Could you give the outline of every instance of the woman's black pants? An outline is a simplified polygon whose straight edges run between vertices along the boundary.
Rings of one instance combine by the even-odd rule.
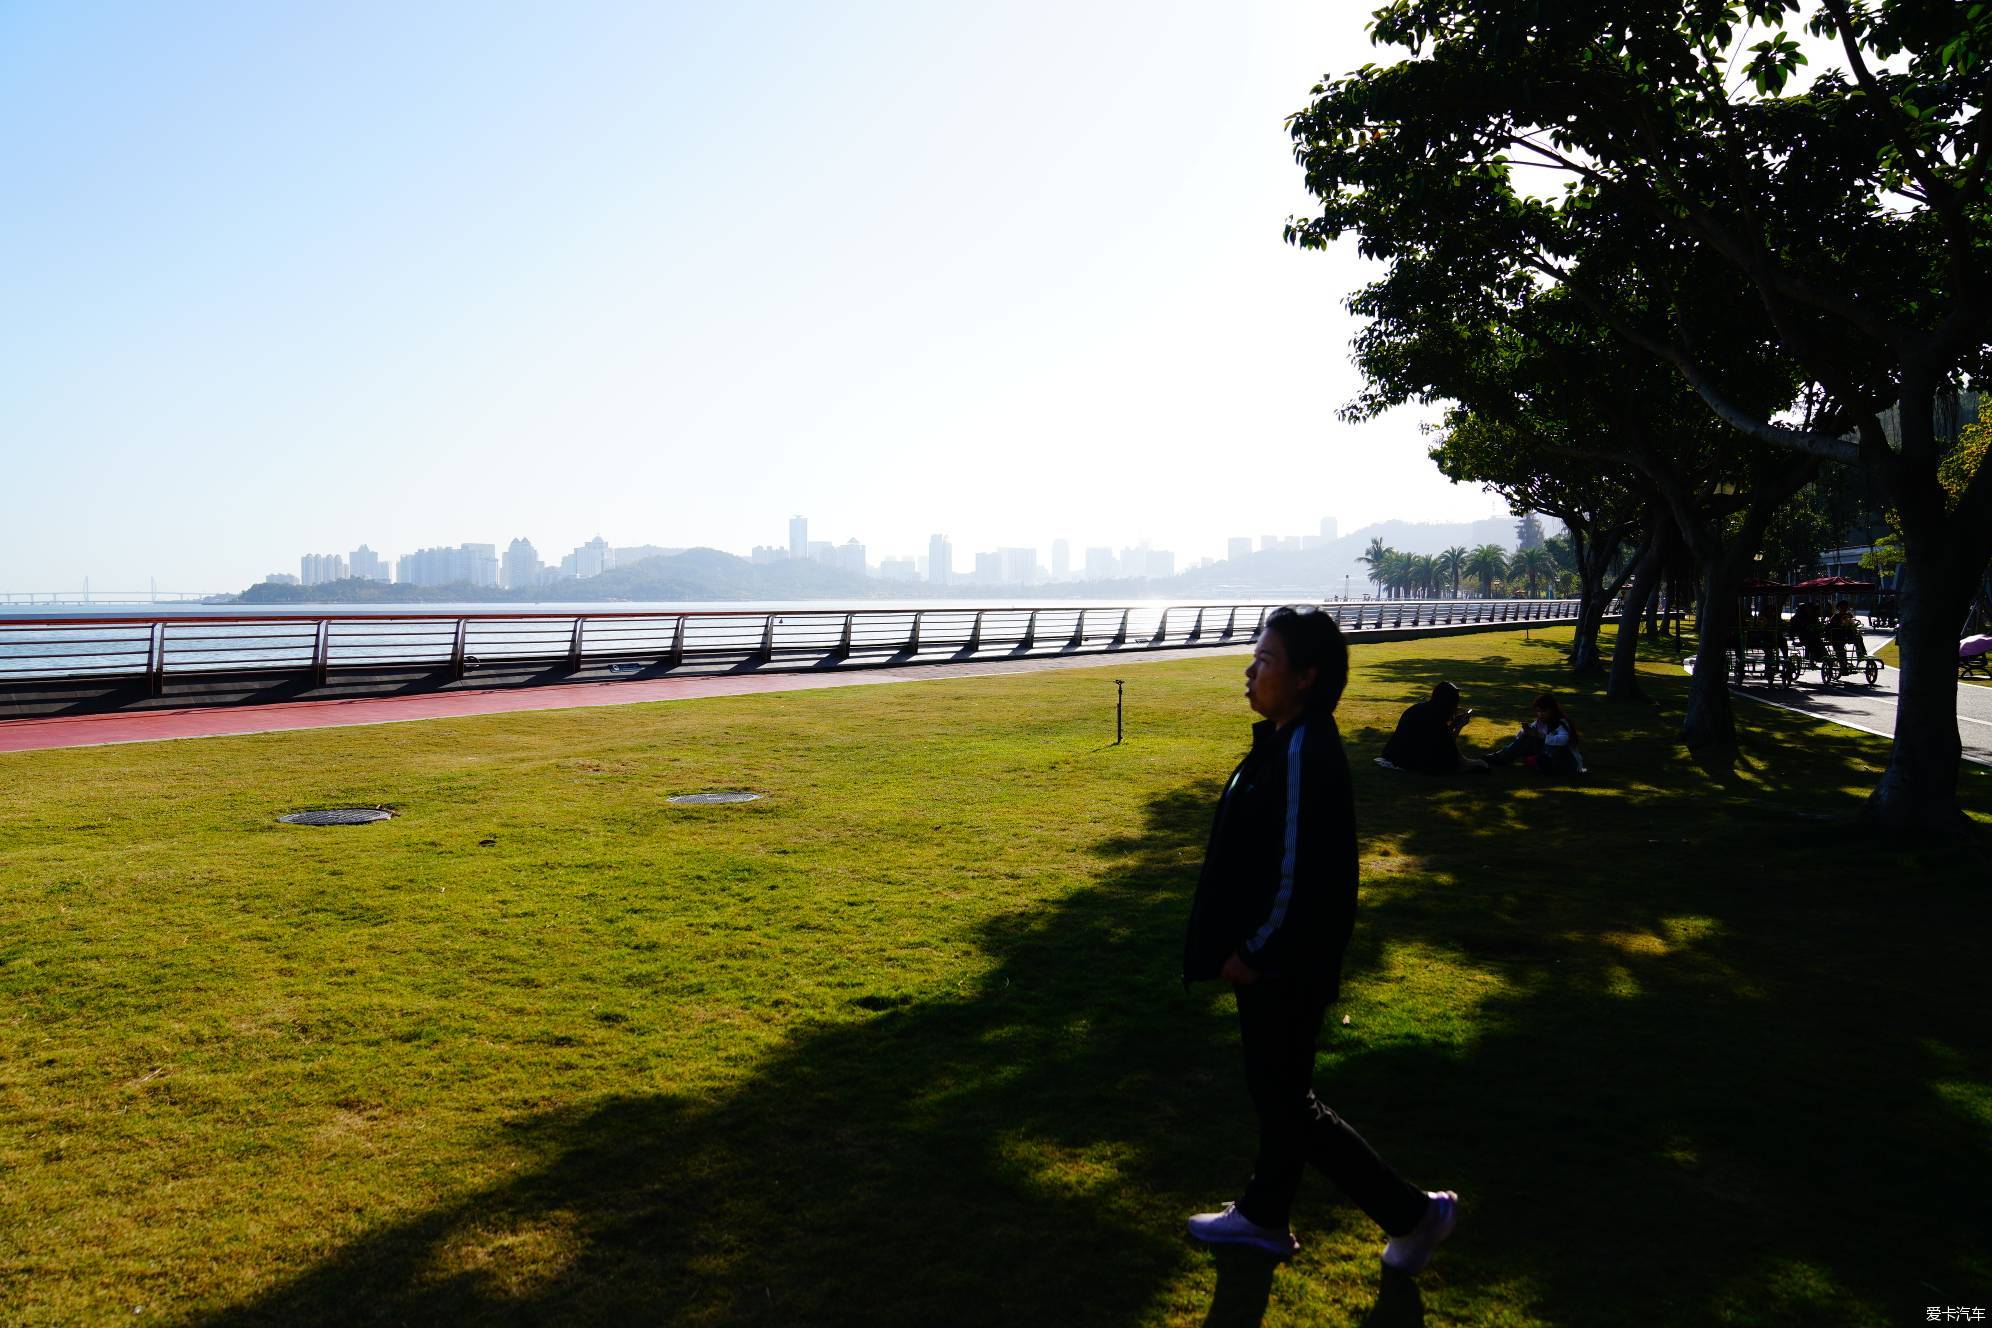
[[[1311,1162],[1390,1235],[1403,1235],[1417,1225],[1428,1207],[1428,1197],[1398,1176],[1347,1123],[1315,1096],[1311,1083],[1315,1054],[1329,996],[1273,981],[1235,987],[1248,1087],[1258,1115],[1260,1134],[1253,1176],[1237,1208],[1248,1220],[1263,1226],[1285,1231],[1305,1166]]]

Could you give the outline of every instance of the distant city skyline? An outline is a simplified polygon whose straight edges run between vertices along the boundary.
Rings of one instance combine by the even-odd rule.
[[[1024,585],[1073,581],[1169,577],[1180,571],[1263,552],[1302,552],[1335,540],[1338,524],[1334,517],[1321,517],[1315,534],[1266,535],[1228,537],[1224,557],[1180,558],[1174,550],[1154,548],[1146,541],[1131,546],[1087,545],[1081,563],[1072,561],[1072,540],[1065,535],[1052,540],[1043,562],[1037,545],[1004,545],[974,553],[968,566],[957,562],[952,542],[943,533],[929,536],[926,553],[872,553],[855,535],[840,543],[809,539],[809,516],[797,513],[787,520],[787,545],[756,545],[746,554],[725,550],[760,564],[801,557],[858,575],[884,580],[959,585]],[[501,556],[495,544],[466,543],[456,547],[431,546],[390,561],[362,544],[349,555],[306,553],[299,558],[299,573],[267,572],[258,581],[309,586],[355,577],[415,585],[465,584],[517,590],[591,577],[653,557],[680,554],[690,546],[613,546],[598,534],[554,563],[542,562],[537,546],[526,536],[512,538]]]
[[[1069,573],[1095,548],[1172,550],[1179,565],[1226,556],[1228,537],[1308,532],[1325,508],[1350,528],[1388,518],[1465,521],[1499,509],[1480,491],[1448,485],[1425,456],[1427,409],[1350,425],[1335,410],[1358,393],[1342,301],[1369,273],[1352,248],[1310,255],[1282,243],[1281,223],[1309,205],[1283,123],[1317,80],[1369,60],[1364,7],[1155,6],[1108,0],[1063,10],[938,8],[885,0],[767,14],[729,7],[391,5],[363,0],[335,11],[0,6],[0,115],[19,126],[0,194],[11,281],[0,315],[0,443],[19,502],[0,526],[0,590],[103,586],[222,590],[366,543],[394,559],[529,536],[541,550],[568,551],[596,538],[742,550],[781,544],[780,517],[810,510],[815,540],[903,563],[945,530],[965,571],[977,552],[1068,544]],[[974,198],[975,238],[933,222]],[[795,153],[798,107],[824,152]]]

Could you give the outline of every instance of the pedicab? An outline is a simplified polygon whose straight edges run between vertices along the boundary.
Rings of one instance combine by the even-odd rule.
[[[1793,685],[1798,677],[1800,667],[1787,648],[1786,625],[1782,615],[1782,600],[1790,594],[1792,587],[1776,582],[1749,580],[1740,586],[1738,628],[1730,653],[1730,671],[1737,686],[1746,685],[1753,676],[1772,687]]]
[[[1830,685],[1859,672],[1870,687],[1878,681],[1884,665],[1868,653],[1857,623],[1851,621],[1851,606],[1847,622],[1832,622],[1830,614],[1813,613],[1802,624],[1797,613],[1787,630],[1798,637],[1806,666],[1818,668],[1822,684]],[[1788,593],[1804,607],[1816,599],[1829,603],[1836,598],[1845,601],[1854,596],[1874,596],[1882,589],[1874,584],[1837,576],[1812,579],[1790,587]],[[1791,681],[1795,681],[1801,666],[1791,659]]]

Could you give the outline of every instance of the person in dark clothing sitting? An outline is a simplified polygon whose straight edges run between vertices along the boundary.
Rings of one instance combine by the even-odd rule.
[[[1458,1196],[1450,1191],[1426,1192],[1408,1183],[1313,1092],[1315,1053],[1328,1007],[1337,997],[1343,960],[1355,923],[1359,862],[1350,771],[1333,714],[1346,683],[1349,654],[1331,615],[1283,608],[1269,616],[1247,673],[1247,701],[1264,719],[1253,726],[1251,748],[1224,786],[1196,891],[1184,945],[1183,980],[1224,980],[1234,988],[1248,1089],[1259,1121],[1258,1150],[1250,1180],[1235,1203],[1189,1218],[1188,1234],[1205,1244],[1246,1246],[1283,1259],[1299,1248],[1288,1226],[1290,1210],[1308,1163],[1320,1170],[1391,1237],[1381,1257],[1387,1270],[1416,1274],[1455,1227]]]
[[[1464,759],[1458,750],[1457,736],[1474,712],[1459,708],[1460,692],[1451,682],[1441,681],[1434,686],[1431,699],[1414,704],[1403,713],[1381,756],[1384,762],[1399,769],[1430,774],[1452,774],[1464,770],[1487,770],[1486,761]]]

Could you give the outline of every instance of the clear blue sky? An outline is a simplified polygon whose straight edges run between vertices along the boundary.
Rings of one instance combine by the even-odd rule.
[[[1359,5],[1102,3],[715,5],[626,4],[72,5],[0,6],[0,439],[10,500],[0,531],[0,588],[230,588],[315,552],[529,538],[551,559],[598,532],[615,544],[782,544],[789,514],[807,512],[816,538],[860,538],[876,559],[951,533],[960,557],[1001,544],[1133,544],[1221,556],[1226,535],[1312,532],[1319,521],[1485,516],[1494,502],[1435,475],[1411,413],[1357,429],[1333,418],[1355,389],[1342,299],[1361,275],[1353,255],[1306,255],[1281,244],[1281,221],[1307,204],[1281,122],[1319,76],[1370,60]]]

